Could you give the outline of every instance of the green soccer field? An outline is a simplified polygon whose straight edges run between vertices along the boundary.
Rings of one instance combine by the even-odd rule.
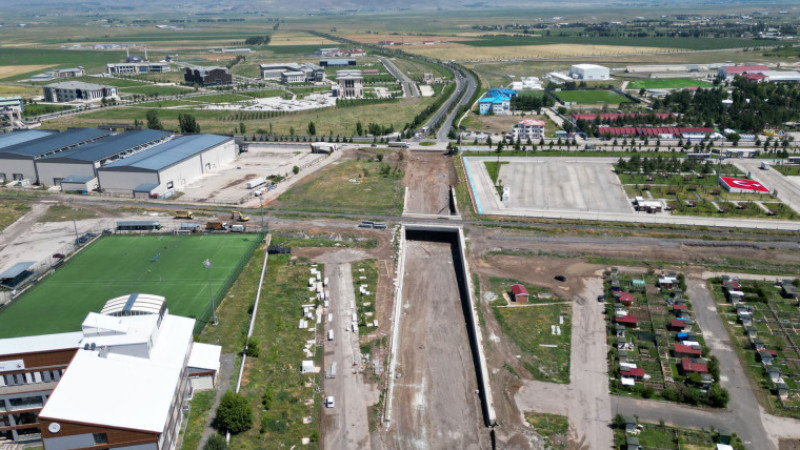
[[[608,104],[619,104],[629,102],[631,101],[629,99],[610,90],[565,90],[555,93],[560,99],[566,102],[575,102],[581,105]]]
[[[221,287],[230,285],[228,277],[234,277],[237,266],[259,239],[259,235],[233,235],[179,236],[118,236],[104,237],[92,244],[5,309],[0,312],[0,338],[75,331],[79,330],[87,312],[99,312],[108,299],[132,293],[150,293],[164,296],[171,314],[192,317],[202,317],[208,310],[210,302],[207,271],[203,265],[205,258],[212,260],[211,279],[217,305]]]
[[[676,89],[688,87],[713,87],[712,83],[702,80],[683,78],[676,78],[674,79],[652,79],[631,81],[628,86],[628,89]]]

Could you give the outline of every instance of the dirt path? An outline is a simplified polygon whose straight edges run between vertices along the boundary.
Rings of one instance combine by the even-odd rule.
[[[611,448],[613,444],[613,435],[609,425],[611,421],[611,399],[609,394],[606,358],[607,350],[603,304],[596,302],[596,297],[602,290],[602,282],[599,278],[585,279],[585,288],[576,298],[573,304],[573,330],[571,350],[570,385],[562,385],[533,381],[526,381],[516,397],[517,404],[521,412],[527,411],[548,412],[567,416],[570,424],[569,438],[577,448],[585,449],[596,448]]]
[[[215,399],[211,408],[212,413],[209,416],[208,421],[204,429],[199,443],[197,448],[203,448],[210,437],[218,431],[213,425],[216,419],[215,412],[219,405],[222,395],[228,391],[233,373],[233,367],[235,358],[235,354],[223,354],[220,361],[221,365],[220,367],[219,382],[216,391]]]
[[[408,189],[408,193],[404,207],[404,212],[409,213],[438,214],[449,214],[449,188],[456,183],[455,170],[451,162],[451,158],[435,152],[408,152],[409,158],[404,182]]]

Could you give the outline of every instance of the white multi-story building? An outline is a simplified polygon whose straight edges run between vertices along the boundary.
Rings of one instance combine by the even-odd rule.
[[[358,98],[363,98],[363,76],[361,70],[340,70],[336,72],[337,85],[333,86],[332,91],[333,98],[334,97],[345,99]]]
[[[41,441],[46,450],[62,450],[94,447],[145,450],[170,450],[177,447],[179,430],[185,416],[183,410],[193,390],[214,389],[220,365],[221,347],[193,342],[195,320],[169,314],[164,297],[147,294],[131,294],[109,300],[100,313],[88,313],[79,332],[0,339],[0,436],[19,442]]]
[[[271,80],[280,81],[284,83],[311,82],[319,82],[325,80],[325,72],[323,68],[313,63],[280,63],[276,64],[260,64],[261,78],[265,80]]]
[[[519,121],[513,126],[512,130],[513,138],[516,140],[525,141],[529,139],[533,141],[542,139],[544,135],[545,122],[541,120],[533,120],[529,119]]]
[[[77,81],[66,81],[44,85],[43,92],[45,101],[50,102],[64,103],[76,101],[81,102],[93,102],[100,101],[104,99],[118,99],[117,87],[112,86],[102,85]]]

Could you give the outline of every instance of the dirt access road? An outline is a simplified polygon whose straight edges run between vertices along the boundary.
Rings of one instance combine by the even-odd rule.
[[[431,214],[449,214],[449,188],[457,183],[457,178],[451,158],[435,152],[404,152],[408,160],[404,182],[407,187],[408,191],[404,206],[404,213]]]
[[[371,448],[367,413],[369,392],[362,380],[362,375],[356,370],[361,364],[358,329],[352,330],[352,315],[356,309],[350,263],[334,263],[325,265],[324,274],[329,280],[329,290],[331,294],[330,307],[326,312],[334,318],[325,324],[326,336],[329,330],[333,331],[334,337],[333,341],[326,340],[324,362],[326,370],[334,361],[337,366],[335,378],[324,380],[325,396],[334,396],[336,404],[334,408],[325,408],[328,427],[324,436],[324,449],[334,449]]]
[[[449,243],[409,240],[406,244],[406,270],[402,294],[403,310],[399,326],[398,359],[398,372],[400,376],[395,382],[392,419],[385,443],[388,448],[401,449],[459,449],[474,450],[490,448],[482,417],[480,399],[477,393],[477,379],[465,323],[454,266],[453,251]]]
[[[563,385],[533,381],[525,381],[523,387],[516,396],[517,406],[522,411],[534,411],[567,415],[570,425],[569,438],[576,448],[584,449],[599,448],[611,448],[613,444],[613,435],[609,425],[612,419],[611,410],[611,399],[609,395],[606,357],[607,351],[605,325],[604,305],[596,301],[597,294],[602,291],[602,279],[592,278],[585,281],[585,288],[573,301],[573,330],[570,361],[570,385]]]

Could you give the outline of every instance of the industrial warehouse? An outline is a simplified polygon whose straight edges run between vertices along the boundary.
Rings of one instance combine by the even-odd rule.
[[[237,156],[237,150],[232,137],[205,134],[174,137],[168,132],[153,130],[130,131],[114,135],[107,131],[86,128],[54,133],[31,131],[14,132],[0,137],[0,182],[27,185],[55,186],[66,192],[84,193],[94,190],[100,190],[117,195],[152,197],[170,197],[176,188],[189,184],[203,175],[230,164]]]
[[[171,449],[177,447],[177,436],[184,418],[181,410],[195,391],[215,388],[220,362],[221,347],[193,342],[193,330],[196,320],[169,314],[164,297],[147,294],[132,294],[109,300],[99,313],[88,313],[79,332],[0,339],[0,435],[14,442],[32,442],[40,439],[48,450],[112,445],[116,448]]]

